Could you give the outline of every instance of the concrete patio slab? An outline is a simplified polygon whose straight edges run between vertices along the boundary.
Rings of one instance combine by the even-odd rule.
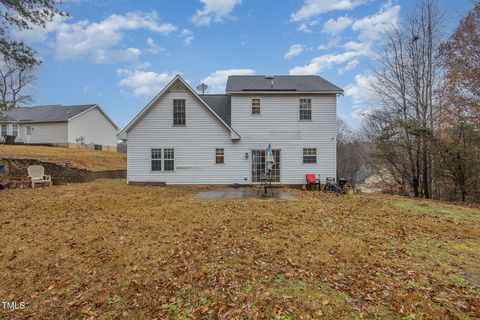
[[[194,198],[197,199],[265,199],[284,200],[289,201],[297,199],[294,196],[287,192],[273,189],[272,192],[273,192],[272,196],[264,197],[259,194],[258,195],[256,190],[246,189],[230,189],[202,191],[201,191],[196,194]]]

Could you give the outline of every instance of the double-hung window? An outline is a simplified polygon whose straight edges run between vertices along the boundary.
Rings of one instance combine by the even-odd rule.
[[[174,99],[173,102],[173,125],[176,126],[185,126],[186,124],[186,116],[185,99]]]
[[[304,148],[303,151],[303,163],[306,164],[313,164],[317,163],[317,149],[315,148]]]
[[[174,171],[174,149],[172,148],[164,148],[162,154],[162,149],[160,148],[152,148],[151,151],[151,171],[162,171],[162,160],[163,162],[163,171]]]
[[[299,104],[299,119],[302,120],[311,120],[312,118],[312,110],[311,99],[300,99]]]
[[[174,149],[172,148],[165,148],[164,151],[164,171],[174,171]]]
[[[18,126],[17,124],[13,124],[12,127],[12,135],[14,136],[18,136]]]
[[[252,101],[251,108],[252,106],[251,113],[253,115],[260,115],[261,111],[261,108],[260,99],[252,99]]]
[[[1,137],[3,137],[7,135],[8,133],[8,125],[4,124],[2,124],[1,127]]]
[[[224,149],[222,148],[216,148],[215,155],[215,163],[218,164],[224,164]]]
[[[162,167],[162,149],[158,148],[153,148],[155,149],[151,149],[151,171],[161,171]]]

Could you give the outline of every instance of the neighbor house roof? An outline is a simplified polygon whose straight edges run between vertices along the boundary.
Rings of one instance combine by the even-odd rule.
[[[324,93],[343,93],[343,89],[342,89],[321,77],[316,75],[304,75],[298,76],[294,75],[278,76],[266,76],[262,75],[248,76],[241,76],[233,75],[228,78],[226,89],[227,93],[259,91],[274,91]]]
[[[95,104],[91,104],[89,105],[77,105],[73,106],[53,105],[26,107],[18,107],[7,111],[3,111],[0,120],[4,120],[4,117],[8,119],[7,121],[30,122],[43,122],[66,121],[83,112],[95,106]]]
[[[49,105],[29,107],[19,107],[11,109],[7,111],[2,111],[0,114],[0,121],[17,122],[60,122],[67,121],[93,108],[98,108],[103,115],[118,129],[116,125],[100,107],[96,104],[87,104],[83,105],[72,105],[68,106],[60,105]]]
[[[216,114],[221,118],[229,125],[231,125],[231,96],[224,94],[199,94],[200,98],[211,107]]]

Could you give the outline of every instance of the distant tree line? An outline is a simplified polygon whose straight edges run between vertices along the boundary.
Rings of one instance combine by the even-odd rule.
[[[386,40],[377,53],[377,61],[371,69],[372,73],[368,86],[375,98],[371,106],[373,110],[366,115],[357,139],[369,146],[361,160],[373,171],[384,177],[385,183],[394,185],[399,192],[417,197],[443,199],[454,201],[480,202],[480,3],[475,3],[475,8],[464,17],[451,36],[446,35],[442,25],[443,17],[434,0],[420,0],[412,13],[398,25],[386,31]],[[340,174],[353,176],[352,172],[359,168],[355,154],[360,155],[354,142],[350,142],[346,152],[340,135],[339,138],[337,158]]]

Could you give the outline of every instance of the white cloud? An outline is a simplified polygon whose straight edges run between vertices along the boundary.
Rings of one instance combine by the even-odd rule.
[[[305,21],[301,23],[297,29],[298,31],[302,31],[308,33],[313,33],[313,30],[310,28],[318,25],[319,21],[320,20],[312,20],[310,21]]]
[[[29,43],[41,43],[47,41],[49,34],[58,30],[64,23],[69,18],[59,15],[55,15],[51,21],[47,22],[44,28],[39,26],[31,25],[29,29],[21,29],[21,30],[14,28],[12,32],[15,39],[22,40]]]
[[[135,30],[144,29],[160,35],[167,35],[175,31],[177,27],[169,23],[160,23],[156,12],[147,13],[135,12],[130,12],[124,15],[113,14],[102,21],[98,22],[92,22],[84,20],[69,24],[64,17],[55,17],[52,21],[47,24],[45,29],[38,27],[28,30],[24,30],[16,33],[15,38],[40,42],[47,42],[48,34],[55,33],[54,41],[52,45],[55,49],[56,57],[60,59],[73,59],[88,58],[97,63],[106,63],[115,62],[123,60],[130,61],[138,59],[141,52],[136,48],[120,48],[124,36],[123,32]]]
[[[307,20],[313,17],[330,11],[339,10],[350,10],[356,7],[369,1],[370,0],[305,0],[303,6],[296,12],[292,13],[291,18],[292,22],[298,22],[303,20]]]
[[[330,53],[318,56],[309,61],[306,65],[293,67],[295,68],[290,69],[290,74],[317,74],[325,70],[338,66],[338,72],[341,73],[352,70],[360,63],[359,58],[374,57],[374,52],[372,49],[383,35],[386,28],[398,24],[400,10],[400,6],[395,5],[393,6],[383,6],[378,13],[357,20],[351,24],[352,30],[358,32],[358,36],[356,41],[349,41],[343,45],[343,52],[335,53]],[[317,47],[324,50],[329,48],[331,44]],[[339,37],[333,37],[330,41],[334,40],[339,41]],[[336,46],[334,43],[332,46]]]
[[[341,74],[346,73],[344,72],[349,71],[355,69],[358,64],[359,64],[359,60],[358,59],[354,59],[350,61],[349,61],[346,65],[338,70],[338,73]]]
[[[343,16],[336,19],[330,19],[324,23],[323,28],[323,32],[333,35],[337,35],[342,31],[350,26],[353,22],[353,20],[347,16]]]
[[[230,69],[226,70],[218,70],[212,73],[208,76],[202,79],[201,81],[209,86],[208,91],[211,93],[224,93],[227,80],[229,75],[251,75],[255,74],[255,70],[251,69]]]
[[[349,61],[359,56],[360,52],[351,51],[347,51],[339,54],[327,54],[319,56],[311,60],[307,65],[303,66],[297,66],[291,69],[289,72],[292,75],[302,75],[317,74],[327,69],[331,69],[335,65],[344,63]]]
[[[118,84],[123,87],[127,87],[133,90],[133,96],[143,96],[145,95],[150,96],[155,94],[159,92],[175,75],[174,73],[162,72],[164,73],[157,73],[152,71],[132,70],[122,69],[118,69],[117,74],[122,78]]]
[[[193,32],[191,30],[187,29],[183,29],[180,35],[180,37],[185,45],[187,46],[190,45],[194,38]]]
[[[285,59],[290,59],[299,55],[305,50],[305,46],[301,44],[295,44],[290,46],[289,50],[284,56]]]
[[[361,118],[371,110],[372,104],[375,99],[373,92],[369,88],[369,84],[376,79],[371,75],[357,74],[355,77],[355,83],[347,86],[345,90],[344,94],[352,98],[354,103],[353,108],[351,115],[356,118]]]
[[[166,35],[176,30],[175,26],[171,24],[160,24],[156,13],[145,14],[133,12],[125,15],[112,15],[101,22],[97,23],[91,23],[88,21],[82,21],[72,24],[62,24],[59,28],[56,38],[56,54],[59,59],[76,59],[86,57],[90,57],[94,62],[101,63],[108,61],[110,55],[130,60],[134,57],[132,48],[123,51],[123,55],[118,53],[118,50],[111,49],[120,44],[123,37],[122,31],[128,30],[145,29],[162,35]],[[99,60],[99,56],[104,57]],[[137,57],[140,52],[137,51]]]
[[[200,0],[204,5],[203,9],[198,9],[194,15],[191,18],[192,23],[198,26],[206,26],[211,24],[211,22],[221,22],[225,19],[232,19],[231,13],[235,7],[237,5],[241,4],[241,0]]]
[[[156,54],[160,52],[165,52],[166,50],[165,48],[156,44],[154,39],[150,37],[148,37],[146,42],[147,42],[148,47],[147,51],[153,54]]]
[[[365,17],[361,19],[355,21],[352,26],[352,30],[360,32],[359,40],[364,41],[372,41],[380,38],[385,30],[389,28],[398,24],[399,19],[399,15],[401,7],[399,5],[395,5],[390,7],[383,7],[377,14]]]
[[[115,63],[121,61],[137,61],[141,53],[140,49],[134,48],[126,48],[128,49],[120,50],[112,49],[110,50],[98,49],[92,52],[91,56],[92,62],[99,64],[104,64]]]

